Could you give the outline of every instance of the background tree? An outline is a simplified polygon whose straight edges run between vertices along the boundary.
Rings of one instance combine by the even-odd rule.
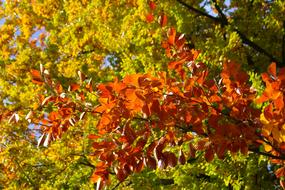
[[[241,63],[243,67],[257,72],[250,72],[252,86],[261,94],[263,89],[259,73],[266,70],[267,66],[274,60],[281,67],[284,61],[284,2],[277,1],[156,1],[137,1],[6,1],[1,3],[1,58],[1,75],[0,79],[1,103],[1,185],[6,188],[77,188],[90,189],[93,185],[90,178],[98,161],[91,155],[94,151],[91,146],[96,136],[89,135],[98,133],[96,126],[99,118],[90,113],[101,101],[96,87],[98,83],[110,81],[117,77],[121,80],[126,74],[139,73],[148,73],[156,75],[158,71],[164,71],[173,76],[173,72],[168,70],[167,63],[176,59],[167,57],[161,44],[166,38],[170,27],[176,28],[177,32],[185,33],[187,47],[201,50],[198,60],[207,64],[211,71],[211,77],[218,77],[222,68],[221,64],[228,59]],[[118,186],[134,188],[140,186],[140,179],[147,181],[145,188],[182,187],[188,184],[198,188],[202,186],[206,188],[251,188],[260,186],[266,189],[275,187],[276,179],[268,177],[273,169],[267,170],[267,158],[251,155],[247,157],[240,155],[233,156],[225,155],[230,166],[240,165],[240,167],[228,167],[222,160],[216,160],[211,164],[206,163],[203,156],[190,160],[188,164],[154,172],[146,169],[142,173],[131,176]],[[117,183],[114,170],[111,187],[115,187]],[[258,161],[262,171],[251,169]],[[59,129],[50,131],[50,125],[57,125]],[[152,180],[146,180],[150,175]],[[182,146],[183,150],[188,148]]]

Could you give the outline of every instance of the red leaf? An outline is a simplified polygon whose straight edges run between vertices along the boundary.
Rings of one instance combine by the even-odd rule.
[[[115,172],[117,177],[120,182],[124,181],[125,178],[126,180],[127,174],[124,169],[120,168],[115,168]]]
[[[179,163],[183,165],[184,164],[186,163],[186,159],[184,154],[182,150],[180,150],[179,154],[179,158],[178,159]]]
[[[181,51],[183,48],[185,44],[186,40],[184,36],[186,35],[182,34],[181,35],[180,34],[178,38],[175,42],[175,46],[176,44],[177,49]],[[184,57],[186,56],[182,56],[180,57]],[[185,53],[185,51],[182,52]],[[188,52],[187,53],[188,55]]]
[[[214,157],[214,153],[212,148],[208,148],[205,153],[205,158],[207,162],[211,162],[212,161]]]
[[[152,154],[154,150],[157,145],[157,142],[155,141],[153,142],[148,146],[147,153],[148,156],[152,155]]]
[[[174,153],[169,152],[165,152],[167,153],[164,153],[164,156],[167,160],[168,166],[173,167],[175,167],[177,164],[177,158]]]
[[[147,142],[147,140],[145,138],[141,138],[141,140],[140,138],[136,144],[137,147],[143,148]]]
[[[227,144],[224,142],[220,144],[216,149],[216,153],[219,159],[223,159],[226,151]]]
[[[150,13],[146,15],[146,20],[149,24],[150,23],[154,21],[154,15],[151,13]]]
[[[191,158],[195,158],[196,152],[196,150],[192,143],[190,143],[189,146],[190,151],[189,154]]]
[[[155,113],[159,114],[161,110],[159,101],[158,100],[154,100],[152,104],[150,109],[151,111],[151,113]]]
[[[163,27],[167,25],[167,17],[164,13],[161,15],[160,22],[161,27]]]
[[[143,169],[144,168],[144,164],[143,160],[140,160],[138,164],[137,164],[135,168],[135,172],[141,172]]]
[[[279,178],[283,176],[285,176],[285,168],[283,167],[280,168],[275,171],[275,174],[278,179]]]
[[[148,106],[149,105],[145,104],[144,105],[142,108],[143,113],[144,113],[148,116],[150,116],[151,112],[149,111],[151,111]]]
[[[149,6],[151,10],[155,10],[156,8],[156,4],[152,1],[150,1],[149,4]]]
[[[133,142],[136,138],[136,134],[134,130],[127,124],[124,129],[123,134],[123,136],[126,136],[128,141],[130,144],[133,143]]]
[[[153,157],[149,156],[146,158],[144,158],[144,162],[145,166],[149,167],[151,169],[156,169],[156,161]]]

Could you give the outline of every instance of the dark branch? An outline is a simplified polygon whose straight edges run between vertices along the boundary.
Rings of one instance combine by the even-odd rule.
[[[228,21],[225,15],[221,9],[218,5],[216,1],[217,0],[212,0],[216,9],[217,10],[219,14],[221,19],[220,20],[223,26],[224,25],[228,25]]]
[[[223,26],[229,25],[229,23],[225,15],[217,4],[215,0],[211,0],[214,2],[215,7],[219,13],[220,17],[215,17],[208,14],[193,7],[194,6],[189,5],[184,2],[180,0],[177,0],[177,2],[178,2],[189,10],[199,15],[204,16],[214,21],[219,23]],[[280,68],[282,64],[282,62],[278,60],[275,56],[271,54],[257,44],[252,41],[244,34],[236,28],[235,27],[234,31],[237,32],[243,43],[254,49],[254,50],[263,54],[269,58],[271,62],[276,62],[276,63]]]
[[[245,35],[240,31],[238,29],[234,29],[235,33],[236,31],[237,33],[240,37],[243,43],[251,47],[258,52],[259,52],[267,56],[272,62],[276,62],[280,68],[281,64],[281,62],[274,56],[258,45],[246,37],[246,35]]]
[[[191,11],[196,13],[196,14],[204,16],[211,19],[212,20],[218,22],[220,22],[220,19],[206,13],[200,10],[195,8],[192,6],[191,6],[180,0],[177,0],[179,3]]]
[[[249,147],[249,151],[253,152],[254,153],[266,156],[274,159],[285,160],[285,157],[283,156],[277,156],[264,152],[259,151],[258,149],[250,148]]]
[[[117,183],[112,189],[113,190],[114,190],[119,187],[119,185],[124,181],[121,181]]]
[[[161,179],[163,178],[159,179],[159,183],[162,185],[170,185],[174,184],[174,179]]]
[[[16,158],[15,161],[15,162],[21,171],[24,175],[28,182],[34,187],[36,187],[35,183],[34,183],[32,179],[31,181],[31,177],[30,179],[29,175],[26,174],[26,173],[20,164],[17,160]]]

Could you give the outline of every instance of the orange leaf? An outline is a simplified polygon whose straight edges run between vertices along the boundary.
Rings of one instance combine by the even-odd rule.
[[[40,71],[32,69],[31,72],[33,78],[35,78],[40,79],[41,77]]]
[[[175,28],[170,28],[169,32],[168,43],[172,45],[174,45],[175,44],[176,32]]]
[[[79,89],[80,87],[80,85],[75,83],[73,84],[71,84],[69,88],[69,91],[75,91]]]
[[[61,84],[58,83],[55,88],[57,93],[60,94],[63,92],[63,88]]]
[[[283,167],[280,168],[275,171],[275,174],[278,179],[279,178],[283,176],[285,176],[285,168]]]
[[[276,63],[274,62],[271,64],[270,65],[268,68],[268,73],[272,75],[274,77],[276,77]]]
[[[101,183],[99,182],[103,180],[102,179],[100,175],[95,174],[95,171],[91,177],[91,180],[96,183]]]
[[[99,136],[94,134],[90,134],[89,133],[88,138],[94,140],[92,139],[97,139],[101,137]]]
[[[32,82],[36,84],[41,85],[43,84],[43,81],[33,79]]]
[[[196,60],[200,53],[200,51],[192,49],[191,51],[193,55],[193,60]]]
[[[111,97],[111,90],[112,90],[109,86],[101,84],[98,86],[98,88],[100,95],[101,98],[109,98],[110,95]]]
[[[278,110],[282,110],[284,107],[283,95],[281,93],[281,96],[280,96],[275,100],[274,101],[275,108]]]
[[[36,84],[40,84],[39,85],[43,84],[42,76],[41,75],[40,71],[32,69],[31,72],[32,78],[32,82]]]

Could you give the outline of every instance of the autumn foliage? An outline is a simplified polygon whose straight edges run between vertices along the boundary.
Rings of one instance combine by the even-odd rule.
[[[272,63],[268,68],[267,72],[261,74],[266,89],[260,96],[249,82],[249,74],[243,70],[242,65],[230,60],[223,62],[219,74],[214,73],[207,64],[200,62],[199,57],[200,51],[190,48],[184,35],[177,32],[172,26],[165,35],[167,37],[161,42],[161,46],[165,51],[165,55],[170,61],[167,65],[168,70],[157,72],[153,74],[140,73],[128,75],[121,80],[117,78],[113,81],[108,83],[94,84],[91,78],[78,71],[80,81],[69,83],[68,88],[56,80],[41,63],[40,70],[34,69],[30,70],[31,79],[34,84],[50,90],[52,95],[42,92],[36,98],[38,102],[33,110],[24,118],[41,130],[37,146],[48,146],[51,142],[61,138],[64,133],[72,126],[79,122],[84,121],[86,115],[99,119],[93,133],[87,135],[92,144],[92,156],[96,164],[91,178],[97,185],[97,189],[101,189],[110,183],[110,174],[115,174],[119,181],[124,181],[130,174],[140,172],[146,168],[152,169],[174,167],[178,164],[185,164],[188,160],[196,157],[196,152],[204,152],[204,156],[207,162],[211,162],[215,157],[223,159],[228,152],[234,155],[239,152],[246,155],[252,152],[268,156],[271,162],[281,166],[274,172],[279,179],[285,177],[285,113],[284,100],[285,78],[285,68],[277,68],[276,63]],[[149,24],[158,21],[161,28],[166,27],[168,18],[163,12],[156,16],[156,4],[150,0],[148,12],[145,16],[145,22]],[[83,103],[88,93],[96,94],[98,105],[94,107]],[[18,114],[11,112],[4,112],[1,116],[10,123],[19,121]],[[41,110],[49,107],[53,107],[43,114],[38,115],[34,110]],[[72,99],[68,94],[72,94]]]
[[[41,97],[41,107],[51,102],[57,107],[57,111],[53,111],[39,120],[35,120],[45,128],[39,141],[39,145],[60,137],[62,133],[77,121],[82,120],[87,111],[96,117],[100,116],[96,127],[97,133],[88,135],[93,142],[94,151],[92,155],[98,159],[92,179],[100,188],[109,183],[109,174],[113,171],[121,182],[133,172],[140,172],[146,167],[154,169],[159,168],[173,167],[179,163],[184,165],[190,157],[195,157],[195,151],[204,151],[206,160],[211,162],[215,155],[222,160],[226,152],[248,154],[249,151],[259,151],[259,146],[264,146],[264,153],[273,157],[272,162],[282,165],[285,152],[284,105],[283,89],[285,84],[284,69],[277,71],[275,62],[271,64],[267,73],[261,74],[266,87],[263,93],[259,98],[249,83],[247,73],[241,69],[239,64],[229,61],[224,63],[220,76],[213,78],[209,77],[210,71],[206,65],[196,60],[199,55],[198,51],[188,48],[183,35],[176,33],[176,29],[170,28],[168,35],[168,39],[161,44],[166,51],[166,55],[173,60],[168,65],[169,73],[159,72],[156,77],[149,74],[135,74],[126,76],[123,80],[116,80],[107,84],[101,84],[96,87],[99,98],[99,106],[87,110],[82,107],[79,102],[73,102],[65,97],[61,85],[50,82],[51,87],[55,89],[56,96]],[[32,70],[33,81],[37,84],[41,84],[45,81],[51,81],[46,74]],[[84,99],[84,94],[77,90],[84,88],[92,91],[89,85],[72,84],[68,90],[77,93],[79,100]],[[277,178],[285,175],[284,168],[282,167],[276,171]],[[254,105],[267,102],[263,112]],[[181,148],[185,143],[189,148],[185,150]]]

